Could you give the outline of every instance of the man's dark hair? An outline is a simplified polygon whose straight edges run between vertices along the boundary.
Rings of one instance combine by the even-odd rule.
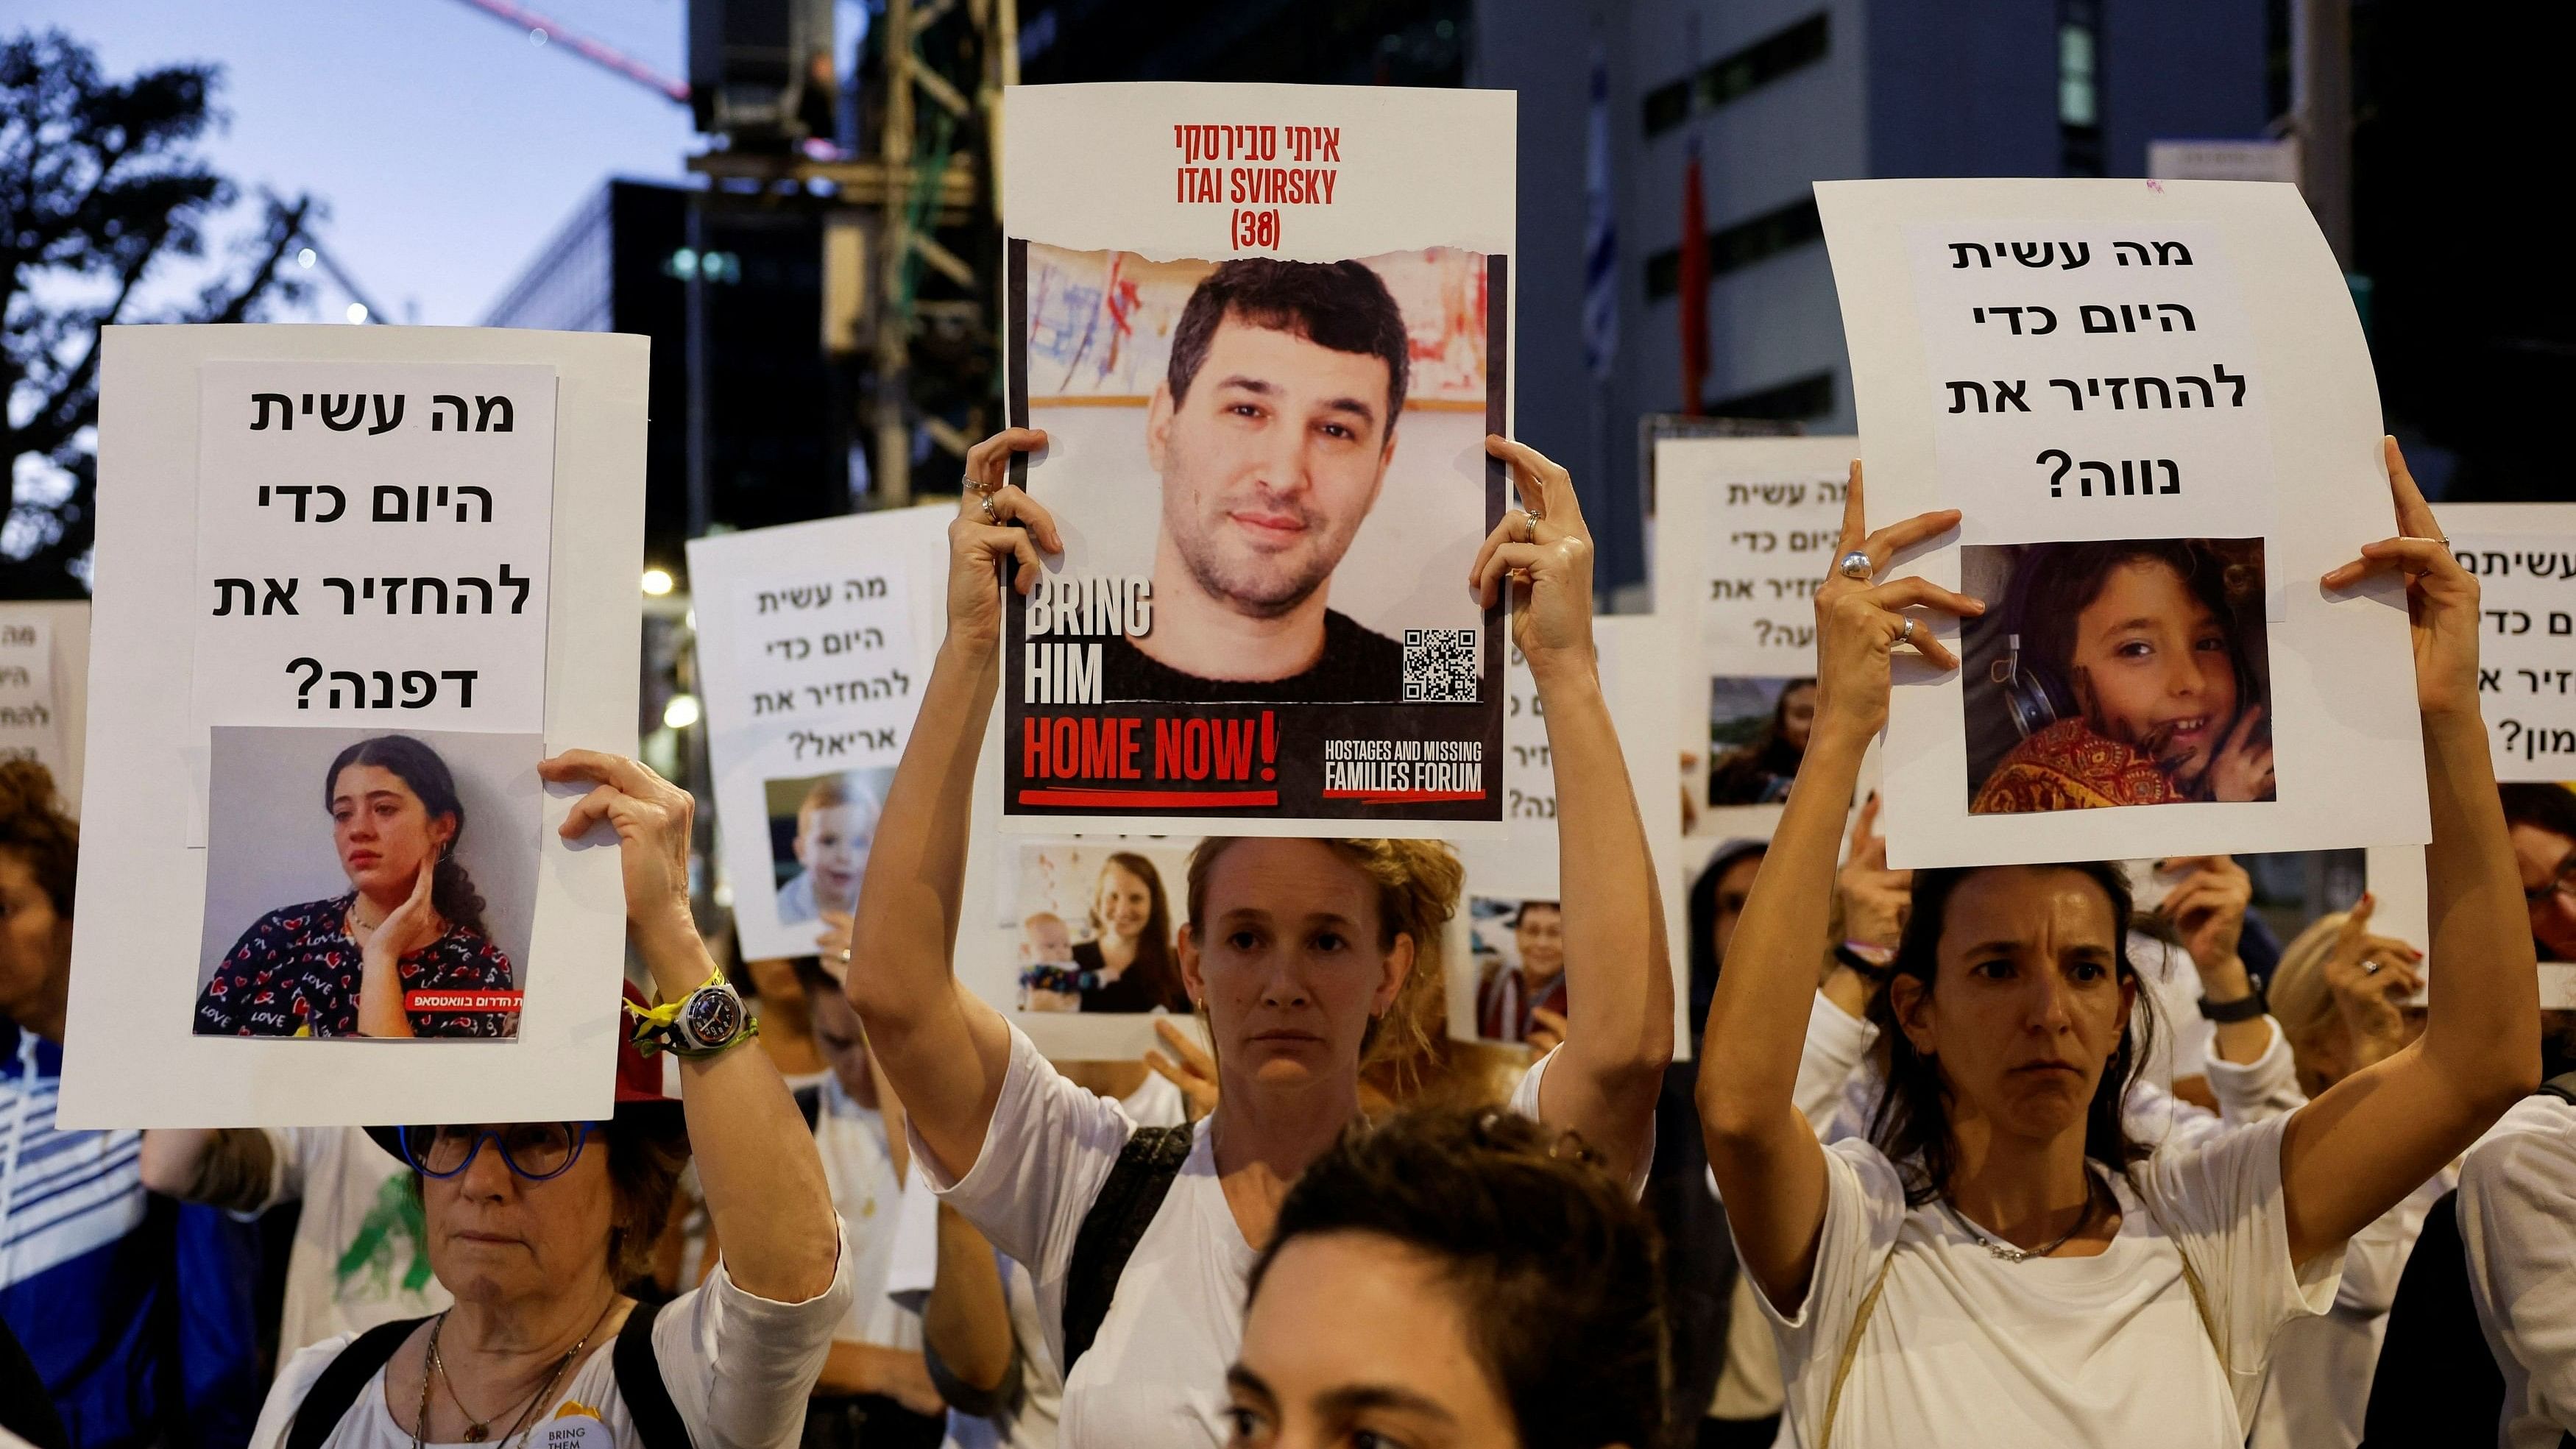
[[[1949,1117],[1950,1094],[1937,1061],[1916,1051],[1900,1025],[1891,991],[1879,991],[1870,1005],[1869,1018],[1889,1047],[1887,1085],[1871,1124],[1869,1140],[1900,1169],[1909,1206],[1920,1206],[1946,1193],[1958,1163]],[[2123,1106],[2133,1080],[2151,1054],[2155,1028],[2152,992],[2140,989],[2119,1045],[2107,1062],[2086,1113],[2085,1156],[2123,1174],[2150,1151],[2127,1134]],[[1916,979],[1926,997],[1935,993],[1938,948],[1952,899],[1960,886],[1980,871],[2009,868],[1985,866],[1918,871],[1911,906],[1891,972]],[[2125,875],[2115,866],[2100,861],[2033,865],[2029,869],[2075,871],[2090,880],[2106,897],[2116,941],[2116,982],[2144,986],[2128,954],[2127,932],[2133,903]]]
[[[1509,1401],[1525,1449],[1594,1449],[1615,1444],[1644,1448],[1664,1442],[1667,1354],[1659,1239],[1650,1216],[1571,1139],[1521,1116],[1489,1109],[1416,1108],[1373,1128],[1357,1123],[1298,1179],[1280,1208],[1272,1240],[1252,1272],[1248,1304],[1285,1246],[1302,1236],[1351,1232],[1391,1239],[1431,1260],[1454,1295],[1487,1377]]]
[[[2576,793],[2555,783],[2506,783],[2497,787],[2508,826],[2526,826],[2562,836],[2576,843]]]
[[[1207,357],[1219,325],[1229,317],[1254,327],[1284,331],[1332,351],[1376,356],[1387,364],[1389,376],[1384,436],[1391,436],[1407,392],[1409,344],[1401,312],[1379,275],[1362,262],[1348,260],[1325,264],[1248,257],[1222,263],[1192,291],[1174,331],[1166,382],[1175,406],[1183,400]]]

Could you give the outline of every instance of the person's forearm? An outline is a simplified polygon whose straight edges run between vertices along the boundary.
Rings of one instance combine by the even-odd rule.
[[[999,682],[999,651],[990,644],[950,640],[942,644],[890,788],[868,858],[852,933],[849,996],[874,1037],[898,1037],[917,1013],[937,1007],[953,991],[952,956],[960,914],[978,755]]]
[[[1737,926],[1713,996],[1704,1038],[1708,1046],[1697,1089],[1704,1122],[1713,1134],[1740,1135],[1762,1133],[1795,1113],[1795,1090],[1817,983],[1816,954],[1829,929],[1837,850],[1868,739],[1819,735],[1806,754]]]
[[[936,1277],[923,1309],[923,1330],[926,1343],[952,1375],[970,1388],[988,1392],[1000,1389],[1013,1357],[1014,1336],[1005,1289],[991,1245],[954,1209],[942,1206],[938,1214]]]
[[[2272,1030],[2267,1017],[2258,1016],[2247,1020],[2214,1023],[2213,1049],[2222,1061],[2243,1065],[2259,1060],[2272,1041]],[[2232,953],[2215,967],[2198,970],[2203,998],[2215,1006],[2245,1000],[2253,995],[2252,981],[2240,957]],[[2175,1022],[2173,1029],[2180,1029],[2184,1024]]]
[[[2426,855],[2432,958],[2441,963],[2428,992],[2429,1011],[2420,1047],[2472,1101],[2500,1110],[2539,1082],[2539,1015],[2536,962],[2516,861],[2500,807],[2485,724],[2475,713],[2423,716],[2432,836]]]
[[[253,1212],[267,1203],[276,1162],[266,1133],[258,1129],[155,1129],[144,1131],[140,1149],[140,1169],[147,1190],[236,1212]]]
[[[384,961],[368,958],[362,963],[362,983],[357,1026],[360,1035],[370,1037],[406,1038],[415,1035],[404,1007],[398,962]]]
[[[1618,1107],[1650,1110],[1672,1050],[1672,982],[1655,869],[1617,733],[1589,660],[1533,670],[1548,733],[1556,793],[1568,1026],[1557,1069],[1580,1070]]]
[[[839,1231],[820,1160],[801,1114],[767,1054],[746,1040],[712,1058],[683,1059],[680,1068],[683,1108],[700,1184],[729,1275],[744,1291],[776,1303],[803,1302],[823,1293],[832,1283],[837,1260]],[[633,925],[633,940],[664,1002],[678,1001],[713,975],[716,969],[682,903],[661,918]]]

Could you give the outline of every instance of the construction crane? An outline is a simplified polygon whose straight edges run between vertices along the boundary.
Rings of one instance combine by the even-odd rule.
[[[563,45],[578,57],[684,105],[691,101],[688,83],[665,75],[611,47],[570,30],[555,21],[508,0],[460,0],[467,5],[517,28],[540,42]]]

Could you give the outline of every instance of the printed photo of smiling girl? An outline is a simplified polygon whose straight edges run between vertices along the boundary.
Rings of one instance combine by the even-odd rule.
[[[322,799],[346,892],[267,911],[242,932],[202,984],[194,1015],[195,1034],[261,1037],[505,1037],[515,1035],[518,1005],[513,962],[486,930],[484,897],[456,854],[468,823],[455,772],[434,746],[404,735],[380,735],[345,746],[321,773]],[[275,874],[259,863],[296,857],[279,843],[236,840],[219,822],[209,872]],[[260,731],[289,738],[301,731]]]
[[[1962,549],[1962,588],[2005,605],[1966,625],[1965,711],[1973,815],[2208,801],[2267,801],[2275,798],[2262,547],[2260,539],[2176,539],[1968,546]]]

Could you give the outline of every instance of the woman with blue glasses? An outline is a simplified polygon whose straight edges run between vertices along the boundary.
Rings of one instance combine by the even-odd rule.
[[[851,1296],[845,1247],[810,1134],[765,1052],[736,1050],[758,1030],[705,951],[686,903],[691,798],[634,760],[575,750],[539,766],[547,781],[591,785],[561,829],[568,840],[606,823],[618,834],[631,942],[668,1006],[647,1010],[628,988],[637,1037],[620,1048],[614,1117],[604,1122],[459,1124],[368,1129],[371,1137],[409,1166],[434,1274],[456,1299],[448,1312],[328,1340],[296,1354],[281,1371],[252,1440],[259,1449],[419,1449],[423,1444],[494,1444],[497,1449],[688,1449],[690,1443],[772,1449],[799,1441],[805,1404]],[[643,1274],[693,1146],[700,1184],[723,1256],[702,1284],[656,1312],[619,1291]],[[679,1058],[680,1099],[663,1097],[661,1050]]]

